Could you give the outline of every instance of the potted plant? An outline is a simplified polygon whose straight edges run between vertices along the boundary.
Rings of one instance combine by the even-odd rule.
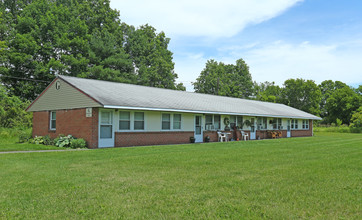
[[[209,142],[210,141],[210,137],[207,135],[205,138],[205,142]]]
[[[195,139],[192,135],[190,138],[190,143],[195,143]]]

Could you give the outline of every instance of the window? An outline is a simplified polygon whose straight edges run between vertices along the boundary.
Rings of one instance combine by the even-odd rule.
[[[220,124],[221,116],[219,115],[214,115],[214,129],[218,129],[216,130],[220,129],[220,126],[221,122]]]
[[[220,124],[221,118],[221,116],[219,115],[206,115],[205,118],[205,126],[206,130],[216,130],[220,129],[221,123]]]
[[[294,129],[298,129],[298,120],[292,119],[291,122],[291,128]]]
[[[144,112],[135,112],[134,115],[134,130],[144,130]]]
[[[174,114],[173,117],[173,129],[181,129],[181,114]]]
[[[237,116],[233,115],[231,116],[230,117],[230,128],[233,129],[236,125],[236,117]]]
[[[265,116],[263,119],[263,129],[267,129],[267,119]]]
[[[257,124],[258,130],[267,129],[267,118],[265,117],[258,117],[257,122]]]
[[[212,127],[213,123],[213,115],[206,115],[205,118],[205,123],[206,127],[210,128],[211,125]]]
[[[278,118],[278,124],[277,122],[278,130],[280,130],[282,129],[282,119],[280,118]]]
[[[56,130],[56,112],[52,112],[54,111],[50,112],[50,130]]]
[[[240,130],[243,126],[243,117],[241,116],[237,116],[237,125],[239,128]]]
[[[170,130],[171,119],[170,114],[162,114],[162,130]]]
[[[302,123],[302,128],[305,129],[309,129],[309,121],[307,120],[303,120]]]
[[[257,130],[263,129],[262,128],[262,118],[258,117],[260,118],[257,118]]]
[[[277,129],[277,120],[275,117],[272,121],[273,129]]]
[[[121,111],[120,114],[119,126],[119,130],[130,130],[130,112]]]

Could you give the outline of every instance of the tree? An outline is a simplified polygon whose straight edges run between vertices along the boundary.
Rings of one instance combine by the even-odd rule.
[[[320,114],[324,121],[328,123],[328,116],[329,114],[326,107],[327,101],[327,100],[334,91],[341,88],[348,87],[345,83],[339,81],[325,80],[319,85],[319,87],[321,91],[321,97],[320,108],[321,112]]]
[[[259,84],[255,82],[254,85],[255,93],[255,97],[257,100],[270,102],[277,103],[281,102],[281,93],[282,89],[277,85],[275,85],[275,82],[269,82],[267,81],[263,83],[259,83]]]
[[[350,126],[352,128],[356,128],[361,129],[362,127],[362,106],[352,114]]]
[[[31,126],[32,118],[32,114],[25,111],[25,108],[31,103],[27,102],[22,102],[18,97],[9,95],[9,94],[4,87],[5,86],[0,85],[0,127],[5,127],[9,128],[16,127],[29,127]]]
[[[360,108],[362,104],[362,95],[359,94],[355,92],[352,88],[348,87],[344,87],[334,91],[327,100],[326,103],[326,108],[329,114],[327,117],[329,122],[334,122],[338,119],[342,120],[343,124],[350,124],[353,112]]]
[[[156,33],[156,29],[148,25],[144,25],[137,29],[133,27],[129,27],[127,32],[128,38],[125,48],[131,58],[136,70],[137,80],[137,84],[163,88],[176,89],[178,88],[184,90],[183,85],[175,85],[175,80],[178,76],[174,71],[174,66],[172,52],[168,50],[168,45],[171,39],[166,37],[164,32]]]
[[[282,103],[286,104],[290,106],[310,113],[316,115],[320,114],[319,104],[321,100],[321,92],[319,88],[314,81],[310,80],[298,79],[289,79],[284,82],[284,87],[282,90]]]
[[[66,75],[138,84],[173,89],[184,89],[183,84],[178,85],[174,82],[178,75],[174,72],[174,64],[172,60],[172,54],[168,49],[169,40],[163,32],[159,33],[151,26],[145,25],[137,29],[120,21],[118,11],[110,8],[109,0],[79,0],[75,1],[63,0],[52,1],[42,0],[19,0],[15,1],[0,1],[0,36],[1,50],[7,53],[0,53],[0,78],[2,83],[14,94],[25,100],[32,100],[41,93],[53,78],[55,73]]]
[[[237,60],[235,65],[231,64],[227,65],[221,62],[218,62],[214,60],[208,60],[205,67],[196,81],[193,85],[194,85],[195,92],[225,96],[241,98],[249,98],[253,93],[253,84],[251,76],[249,72],[249,68],[243,59]]]

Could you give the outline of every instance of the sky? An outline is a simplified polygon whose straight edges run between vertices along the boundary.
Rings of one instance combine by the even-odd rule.
[[[177,82],[182,82],[186,87],[188,91],[194,91],[191,83],[195,81],[205,66],[206,61],[211,59],[228,64],[235,64],[236,60],[242,58],[248,65],[253,81],[260,82],[274,82],[278,85],[282,85],[285,80],[292,78],[302,78],[308,80],[313,80],[318,84],[325,80],[341,81],[355,88],[362,84],[362,0],[356,0],[224,0],[220,1],[212,0],[111,0],[111,7],[119,10],[121,21],[136,27],[147,24],[156,28],[158,33],[162,31],[171,39],[169,49],[173,54],[173,60],[175,64],[175,71],[178,75]]]

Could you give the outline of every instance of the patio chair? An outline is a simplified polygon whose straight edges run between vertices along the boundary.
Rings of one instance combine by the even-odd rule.
[[[277,135],[277,133],[275,132],[271,132],[272,139],[276,139]]]
[[[218,136],[218,141],[221,142],[225,141],[226,142],[227,141],[226,137],[227,138],[225,134],[221,132],[217,132]]]
[[[247,139],[248,137],[249,139],[249,137],[248,133],[244,132],[245,131],[240,131],[242,136],[242,140],[243,138],[245,142]]]

